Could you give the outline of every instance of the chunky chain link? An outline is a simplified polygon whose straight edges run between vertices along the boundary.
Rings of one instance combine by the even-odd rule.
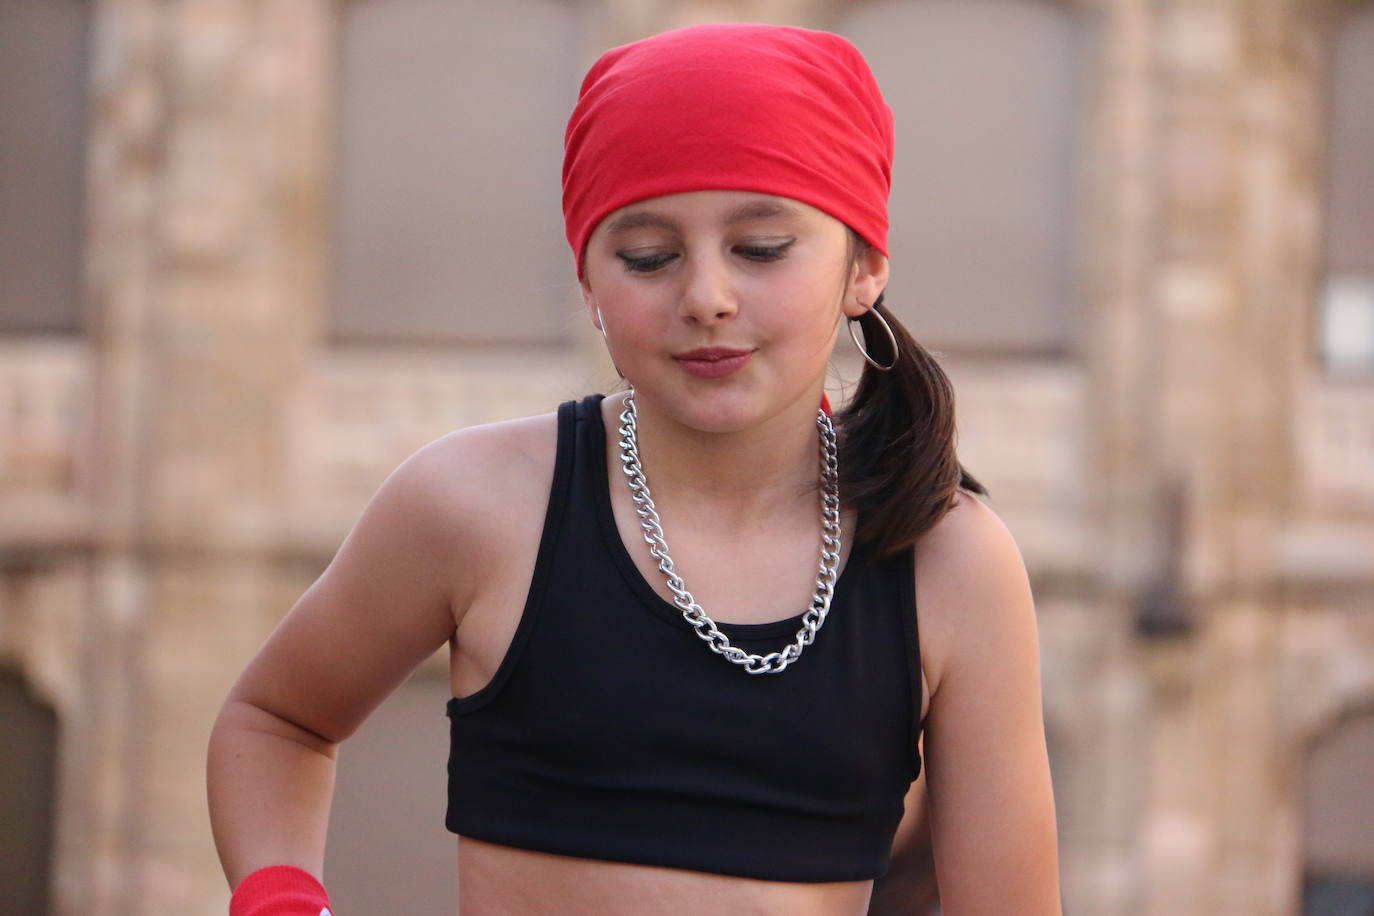
[[[817,423],[821,441],[821,515],[822,541],[815,593],[794,641],[783,649],[763,655],[751,654],[733,645],[694,599],[676,570],[639,460],[637,445],[637,408],[631,388],[620,416],[619,443],[622,464],[649,551],[684,617],[710,649],[751,674],[779,673],[799,658],[804,648],[812,643],[827,616],[833,595],[841,549],[836,436],[830,417],[824,410],[818,411]]]

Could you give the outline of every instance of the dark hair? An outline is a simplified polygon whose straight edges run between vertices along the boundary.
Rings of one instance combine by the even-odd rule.
[[[987,490],[957,460],[954,392],[947,376],[930,352],[920,345],[883,304],[882,293],[859,321],[866,350],[878,364],[893,366],[884,372],[865,362],[857,388],[846,406],[836,414],[841,497],[844,505],[858,513],[854,549],[883,556],[911,546],[947,512],[958,488],[986,496]],[[866,241],[851,231],[851,250],[855,258],[869,246]],[[882,314],[898,344],[896,354],[875,312]]]

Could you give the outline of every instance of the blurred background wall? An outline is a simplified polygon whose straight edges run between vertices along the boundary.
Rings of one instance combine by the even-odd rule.
[[[384,475],[417,447],[453,428],[545,410],[615,379],[580,308],[557,200],[562,127],[584,68],[605,48],[684,22],[739,18],[827,28],[850,36],[868,56],[896,113],[891,306],[941,358],[959,393],[961,454],[1017,537],[1036,587],[1066,910],[1077,914],[1363,914],[1374,912],[1374,2],[1312,0],[3,0],[0,4],[0,880],[4,914],[222,914],[228,894],[211,843],[203,789],[204,744],[219,704],[248,656],[323,567]],[[422,667],[343,750],[326,877],[343,912],[452,912],[454,839],[442,829],[448,675],[441,657]],[[859,371],[846,339],[833,376],[838,397]]]

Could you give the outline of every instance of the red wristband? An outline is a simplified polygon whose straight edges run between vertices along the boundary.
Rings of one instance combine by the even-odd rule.
[[[286,865],[273,865],[256,870],[243,879],[232,894],[229,910],[230,916],[331,916],[327,894],[322,884],[310,873],[298,867]]]

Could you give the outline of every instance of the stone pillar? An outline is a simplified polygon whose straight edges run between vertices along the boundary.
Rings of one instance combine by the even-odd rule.
[[[87,695],[68,731],[59,840],[58,912],[84,915],[222,912],[227,893],[211,844],[204,795],[204,744],[220,702],[243,660],[309,581],[310,571],[282,571],[271,561],[286,520],[282,518],[286,403],[319,336],[334,7],[326,0],[246,4],[235,0],[101,0],[95,7],[91,96],[87,289],[95,366],[96,424],[93,467],[96,533],[84,647]]]
[[[1151,416],[1157,365],[1147,348],[1154,339],[1150,291],[1158,202],[1152,192],[1156,151],[1155,5],[1147,0],[1100,0],[1090,9],[1097,35],[1099,81],[1091,97],[1087,198],[1083,260],[1087,266],[1082,358],[1089,381],[1085,391],[1085,433],[1088,497],[1098,555],[1090,621],[1083,621],[1083,640],[1092,644],[1075,679],[1080,693],[1077,714],[1085,717],[1082,761],[1067,788],[1080,802],[1061,803],[1061,875],[1065,909],[1114,916],[1140,914],[1144,880],[1141,839],[1150,764],[1148,689],[1134,642],[1134,603],[1154,564],[1147,511],[1152,504],[1152,453],[1160,436]]]
[[[1293,481],[1292,404],[1306,349],[1306,278],[1312,262],[1310,197],[1305,192],[1314,163],[1303,120],[1309,116],[1291,64],[1296,58],[1293,0],[1166,0],[1150,25],[1157,103],[1151,116],[1155,198],[1139,332],[1126,341],[1139,390],[1149,392],[1135,413],[1114,421],[1141,427],[1131,526],[1141,537],[1115,540],[1120,559],[1137,550],[1144,563],[1133,602],[1154,715],[1149,722],[1142,909],[1145,913],[1263,914],[1284,912],[1284,900],[1255,875],[1283,875],[1294,866],[1278,856],[1274,773],[1266,761],[1276,760],[1272,672],[1278,659],[1280,609],[1277,555]]]

